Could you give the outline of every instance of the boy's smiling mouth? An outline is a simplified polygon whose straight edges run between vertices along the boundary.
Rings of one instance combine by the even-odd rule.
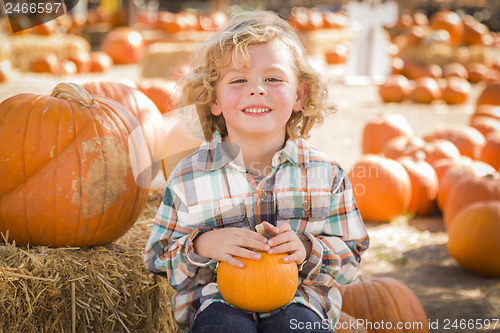
[[[273,111],[269,108],[264,106],[250,106],[243,109],[242,108],[242,112],[249,114],[256,115],[260,115],[265,114],[271,111]]]

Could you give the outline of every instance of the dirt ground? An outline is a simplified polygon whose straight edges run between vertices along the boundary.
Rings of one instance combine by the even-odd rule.
[[[446,248],[447,237],[440,215],[427,218],[401,218],[391,223],[366,223],[371,239],[371,247],[363,257],[360,274],[366,278],[381,276],[391,276],[404,282],[417,296],[423,305],[431,324],[431,332],[500,332],[500,322],[492,329],[466,329],[454,328],[461,322],[478,319],[491,321],[500,319],[500,280],[482,277],[461,268],[449,255]],[[360,144],[362,128],[367,120],[384,111],[397,112],[405,116],[413,127],[417,135],[424,135],[446,124],[455,123],[466,124],[470,115],[473,111],[473,104],[483,86],[475,86],[471,96],[466,104],[451,107],[441,103],[429,105],[421,105],[409,103],[399,104],[384,104],[379,101],[376,86],[346,86],[341,83],[338,69],[329,67],[324,71],[331,80],[329,90],[331,103],[335,104],[338,111],[320,127],[315,128],[309,141],[312,145],[328,154],[348,170],[361,155]],[[15,94],[25,92],[49,94],[57,82],[81,82],[94,79],[122,79],[137,80],[140,76],[138,66],[115,66],[112,71],[104,75],[84,75],[72,77],[56,77],[45,75],[31,75],[21,74],[11,82],[0,85],[0,101]]]

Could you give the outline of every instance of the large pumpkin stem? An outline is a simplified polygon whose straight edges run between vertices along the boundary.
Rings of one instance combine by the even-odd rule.
[[[92,108],[94,104],[94,100],[90,93],[78,84],[67,82],[69,83],[60,83],[56,85],[51,94],[52,97],[68,100],[72,100],[78,102],[82,104],[88,108]]]

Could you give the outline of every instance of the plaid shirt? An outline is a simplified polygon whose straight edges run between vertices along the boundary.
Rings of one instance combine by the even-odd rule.
[[[145,266],[153,272],[165,276],[176,291],[172,298],[174,314],[180,328],[185,330],[192,325],[197,314],[214,302],[224,302],[216,282],[217,261],[199,256],[193,250],[193,240],[201,233],[223,227],[237,227],[255,230],[255,225],[265,221],[278,225],[287,221],[296,233],[312,242],[312,253],[300,267],[299,278],[300,285],[292,302],[301,303],[315,311],[321,318],[334,321],[338,318],[341,307],[341,298],[337,286],[349,283],[353,280],[358,270],[361,252],[367,249],[369,242],[368,236],[353,197],[351,185],[344,171],[325,155],[308,146],[305,140],[288,140],[284,148],[273,155],[271,171],[263,178],[259,180],[234,161],[234,148],[222,141],[220,133],[216,132],[212,140],[201,145],[199,149],[178,164],[167,182],[163,200],[158,210],[144,254]],[[255,318],[269,316],[273,313],[254,313]]]

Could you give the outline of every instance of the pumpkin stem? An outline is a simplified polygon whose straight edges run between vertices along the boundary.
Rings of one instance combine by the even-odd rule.
[[[74,83],[69,82],[67,83],[60,83],[55,86],[51,94],[52,97],[58,98],[66,100],[72,100],[78,102],[82,104],[88,108],[92,108],[94,104],[94,100],[92,96],[91,96],[89,92],[79,85]]]
[[[260,224],[259,224],[255,226],[256,232],[260,234],[260,235],[264,235],[265,231],[264,232],[264,227]]]

